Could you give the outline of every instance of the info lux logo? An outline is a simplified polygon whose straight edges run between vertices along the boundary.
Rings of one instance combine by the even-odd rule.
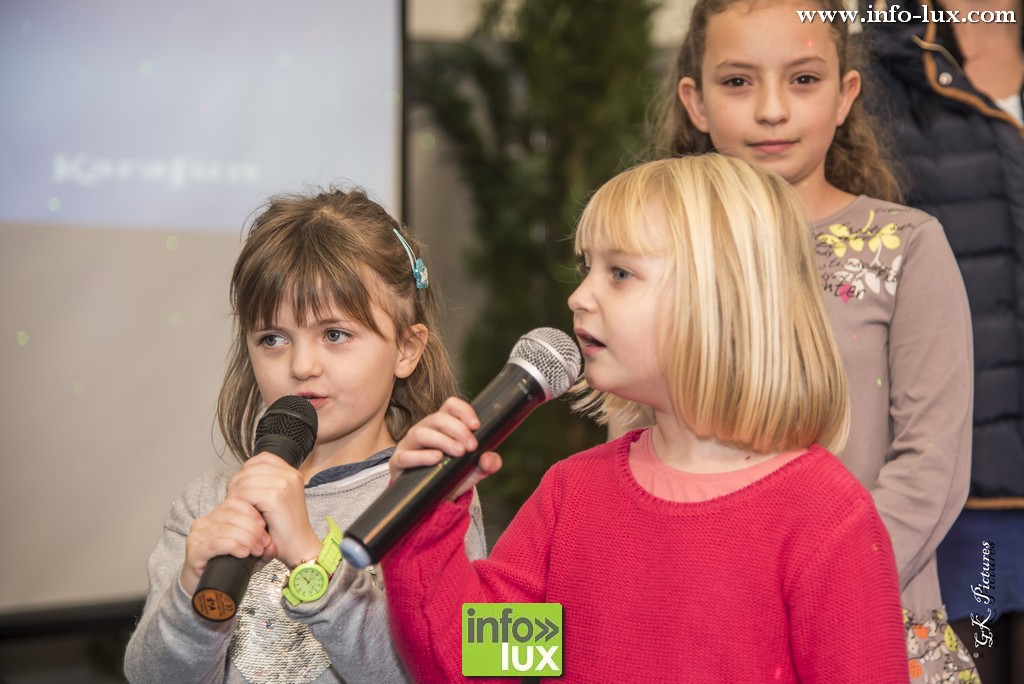
[[[467,603],[462,606],[462,675],[467,676],[558,676],[562,674],[562,605],[554,603]]]

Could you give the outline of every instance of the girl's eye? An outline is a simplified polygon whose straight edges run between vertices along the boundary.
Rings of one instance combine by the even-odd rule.
[[[807,74],[798,76],[794,79],[795,83],[802,85],[809,85],[817,82],[819,79],[815,76]]]
[[[335,343],[342,343],[346,341],[350,338],[350,334],[338,329],[328,329],[325,334],[325,338],[328,342]]]
[[[747,84],[746,78],[738,77],[731,77],[723,81],[723,85],[727,86],[732,88],[741,87]]]
[[[261,337],[258,345],[269,348],[274,348],[280,346],[284,343],[283,337],[277,334],[266,334]]]
[[[590,270],[590,265],[580,260],[577,264],[577,269],[580,275],[585,278],[589,274]]]
[[[611,270],[612,279],[617,282],[623,281],[629,278],[631,274],[623,269],[616,267],[612,267]]]

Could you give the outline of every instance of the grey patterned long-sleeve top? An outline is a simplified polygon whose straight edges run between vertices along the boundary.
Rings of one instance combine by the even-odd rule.
[[[941,604],[934,551],[962,509],[968,493],[970,473],[973,395],[973,354],[970,312],[961,274],[940,223],[918,210],[860,195],[841,212],[814,223],[812,229],[826,301],[849,380],[852,410],[851,433],[840,458],[870,492],[891,536],[899,569],[903,604],[917,619],[926,620]]]

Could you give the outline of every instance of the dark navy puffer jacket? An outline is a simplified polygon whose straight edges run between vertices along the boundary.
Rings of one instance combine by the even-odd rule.
[[[975,381],[972,497],[1024,497],[1024,128],[970,85],[957,62],[959,52],[947,27],[932,24],[874,24],[866,34],[874,58],[877,113],[889,129],[906,195],[904,202],[936,216],[943,226],[962,271],[970,303],[974,330]]]

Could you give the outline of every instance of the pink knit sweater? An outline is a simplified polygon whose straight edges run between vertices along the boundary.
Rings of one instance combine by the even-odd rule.
[[[465,602],[555,602],[563,605],[563,676],[554,682],[804,682],[905,684],[909,679],[896,569],[891,544],[868,493],[829,452],[817,447],[751,485],[727,495],[699,503],[676,503],[656,498],[638,486],[628,467],[629,444],[639,433],[635,432],[553,465],[486,559],[469,563],[464,548],[468,497],[439,506],[383,563],[392,632],[400,654],[417,682],[440,684],[461,681],[461,605]]]

